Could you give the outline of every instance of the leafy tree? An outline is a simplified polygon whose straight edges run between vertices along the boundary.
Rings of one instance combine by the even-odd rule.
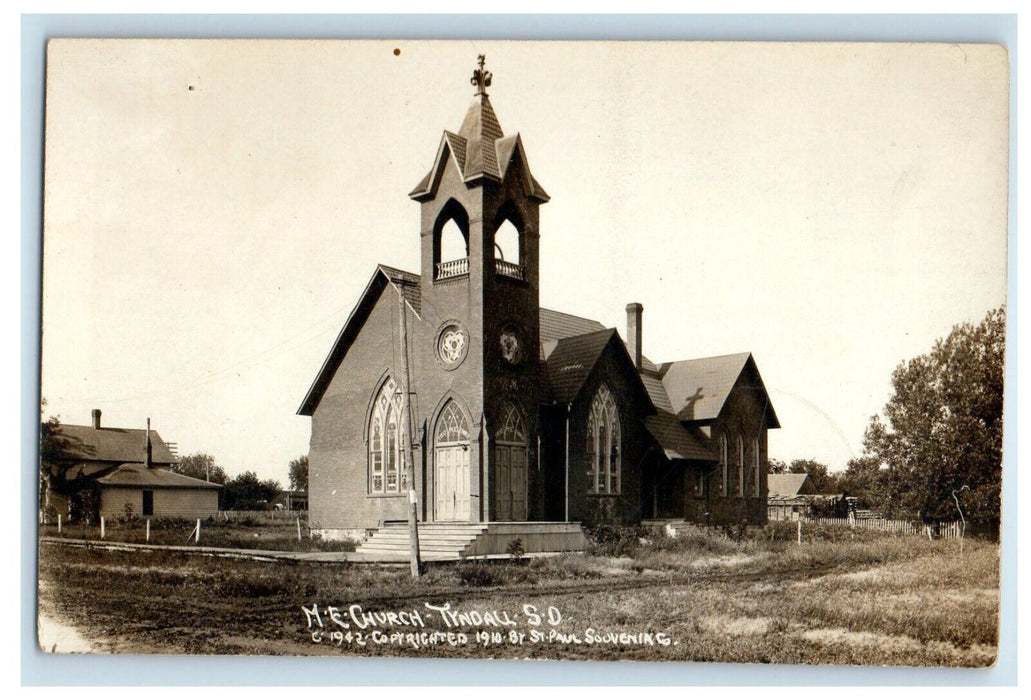
[[[246,471],[241,474],[228,480],[223,491],[224,508],[228,510],[259,510],[266,509],[271,501],[281,490],[280,484],[277,480],[271,479],[261,481],[254,471]]]
[[[42,413],[48,403],[45,397],[41,401],[40,456],[39,483],[40,504],[43,500],[47,485],[59,476],[61,457],[64,450],[64,444],[65,440],[61,432],[60,417],[52,416],[43,420]]]
[[[836,475],[830,474],[827,465],[812,459],[794,459],[790,463],[771,457],[768,461],[768,473],[774,474],[799,473],[808,473],[817,493],[831,493],[837,490]]]
[[[830,473],[827,465],[812,459],[794,459],[787,467],[787,473],[804,473],[808,474],[817,493],[832,493],[837,492],[837,480],[836,475]]]
[[[883,469],[879,460],[869,456],[850,459],[844,472],[838,478],[838,488],[848,495],[856,497],[858,506],[883,511],[887,508],[888,497],[887,476],[887,471]]]
[[[97,498],[88,484],[78,483],[68,478],[68,471],[76,463],[73,454],[87,454],[91,452],[80,441],[64,434],[59,416],[42,417],[47,403],[45,396],[41,402],[39,485],[39,502],[41,507],[45,506],[47,489],[69,497],[73,517],[90,520],[95,518]],[[57,516],[52,505],[48,517]]]
[[[289,465],[289,481],[291,490],[307,492],[308,487],[309,459],[307,455],[304,455],[291,461]]]
[[[205,453],[195,453],[182,458],[178,464],[174,466],[174,471],[183,475],[220,484],[227,484],[228,476],[223,468],[217,464],[215,459],[212,455]]]
[[[887,466],[888,509],[893,514],[931,518],[954,518],[957,514],[951,492],[965,485],[971,489],[960,498],[969,520],[997,526],[1000,516],[1005,334],[1005,307],[990,310],[977,326],[967,323],[956,325],[946,338],[937,340],[931,352],[901,363],[892,374],[893,393],[883,411],[885,417],[873,416],[863,439],[867,454]]]

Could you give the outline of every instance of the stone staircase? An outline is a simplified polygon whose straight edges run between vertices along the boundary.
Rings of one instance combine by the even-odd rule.
[[[453,560],[462,558],[481,535],[487,531],[488,525],[484,523],[418,523],[420,555],[424,561],[439,560]],[[409,555],[410,547],[408,523],[387,523],[377,529],[361,544],[357,547],[355,553],[363,557],[380,560],[406,560]]]

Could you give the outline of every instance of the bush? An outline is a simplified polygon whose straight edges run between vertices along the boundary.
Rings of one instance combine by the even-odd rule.
[[[618,527],[605,524],[599,524],[587,530],[587,535],[589,542],[588,553],[600,556],[632,556],[639,546],[642,539],[649,534],[641,526]]]
[[[506,550],[509,556],[516,560],[522,559],[525,553],[525,550],[521,538],[516,538],[509,542]]]
[[[485,587],[524,583],[536,583],[538,576],[537,572],[528,567],[499,562],[477,561],[473,563],[462,563],[456,566],[455,572],[460,583],[465,586],[474,587]]]

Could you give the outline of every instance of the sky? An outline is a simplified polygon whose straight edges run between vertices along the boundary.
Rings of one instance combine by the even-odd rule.
[[[1002,49],[986,45],[725,43],[191,41],[57,40],[49,43],[45,151],[42,388],[48,414],[81,425],[100,407],[106,426],[153,427],[181,453],[208,452],[232,475],[248,470],[286,483],[288,461],[307,452],[311,423],[295,413],[377,263],[419,270],[419,206],[406,196],[431,166],[444,128],[456,132],[474,93],[469,81],[478,53],[486,53],[492,103],[506,134],[520,132],[534,176],[552,197],[540,211],[541,304],[625,330],[625,304],[642,302],[644,354],[656,362],[752,351],[783,427],[770,433],[769,455],[778,459],[813,458],[839,469],[862,452],[863,430],[891,395],[890,373],[901,361],[926,352],[957,323],[978,321],[1006,299],[1008,57]]]

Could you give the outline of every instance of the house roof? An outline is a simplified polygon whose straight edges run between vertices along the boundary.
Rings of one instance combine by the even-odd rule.
[[[565,404],[572,403],[578,394],[605,347],[617,333],[614,329],[602,329],[602,330],[560,339],[547,359],[547,365],[553,400]]]
[[[98,483],[108,486],[134,486],[150,488],[208,489],[221,489],[222,485],[190,477],[164,469],[156,468],[148,468],[140,464],[121,464],[106,475],[97,479]]]
[[[132,429],[105,427],[97,429],[92,426],[61,424],[60,433],[64,443],[62,457],[68,460],[114,462],[146,462],[146,429]],[[172,464],[177,460],[156,430],[150,430],[152,463],[161,464]]]
[[[660,410],[654,415],[645,417],[643,421],[648,431],[656,440],[662,448],[667,458],[672,459],[690,459],[712,461],[717,459],[716,454],[706,447],[704,443],[678,422],[675,416],[671,413]]]
[[[531,174],[527,157],[519,133],[505,137],[488,97],[485,93],[480,93],[474,99],[468,110],[457,134],[444,130],[433,165],[428,173],[409,194],[412,199],[421,200],[431,197],[435,191],[449,156],[465,182],[471,182],[485,177],[498,181],[504,180],[512,163],[518,161],[522,163],[523,186],[527,195],[542,203],[549,201],[549,196]]]
[[[809,478],[808,473],[794,473],[772,474],[767,474],[768,493],[770,498],[793,498],[801,494],[804,485]],[[810,480],[810,492],[812,492],[812,485]]]
[[[718,416],[731,391],[747,367],[754,373],[755,384],[766,399],[769,426],[775,428],[781,427],[750,352],[665,363],[659,367],[659,373],[672,409],[681,421],[711,421]]]

